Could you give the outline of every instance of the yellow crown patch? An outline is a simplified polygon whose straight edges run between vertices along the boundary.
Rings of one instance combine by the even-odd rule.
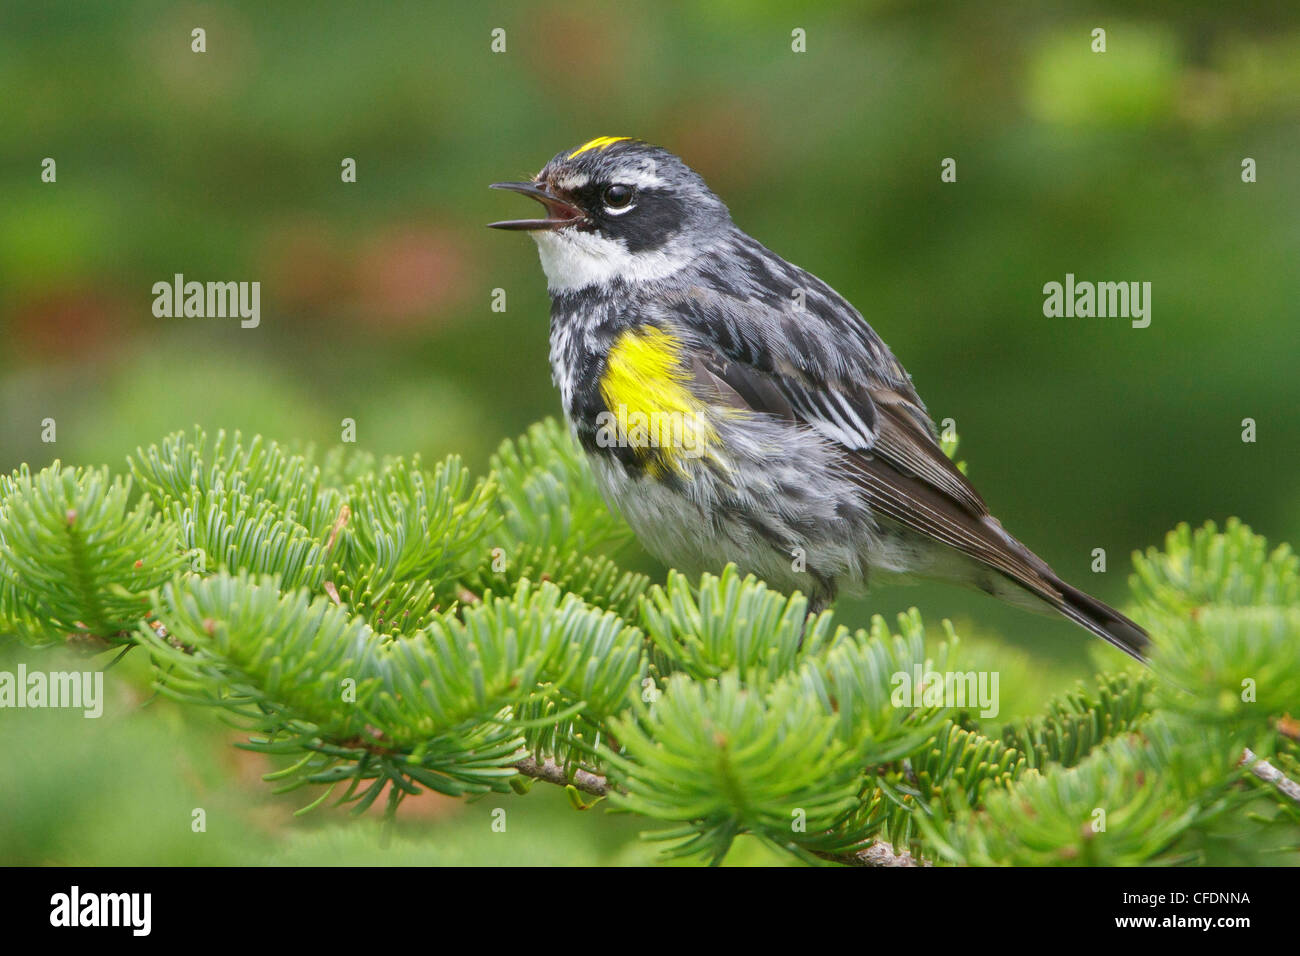
[[[602,136],[594,139],[584,144],[575,151],[569,155],[568,159],[573,159],[586,152],[592,150],[603,150],[615,143],[621,141],[629,140],[631,137],[623,136]]]

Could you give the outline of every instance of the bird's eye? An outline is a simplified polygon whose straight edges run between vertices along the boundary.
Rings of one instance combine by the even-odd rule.
[[[612,209],[624,209],[629,207],[634,197],[634,188],[624,184],[612,184],[605,189],[602,195],[602,199],[605,205]]]

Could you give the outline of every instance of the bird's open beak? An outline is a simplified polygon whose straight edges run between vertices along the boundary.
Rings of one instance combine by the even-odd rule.
[[[579,208],[556,196],[541,184],[533,182],[505,182],[492,184],[491,188],[512,191],[528,196],[540,202],[547,209],[547,219],[526,219],[499,221],[488,224],[490,228],[514,230],[555,230],[582,220],[585,216]]]

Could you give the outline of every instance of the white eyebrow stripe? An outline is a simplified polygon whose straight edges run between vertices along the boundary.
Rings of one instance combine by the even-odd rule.
[[[666,181],[651,170],[645,169],[620,170],[614,173],[612,182],[628,185],[639,188],[654,188],[666,185]],[[587,173],[570,173],[555,180],[555,185],[560,188],[568,190],[580,189],[590,184],[591,178]]]
[[[651,188],[664,186],[666,181],[652,171],[643,169],[616,173],[615,182],[627,184],[640,188]]]
[[[580,189],[585,186],[590,182],[590,178],[587,174],[575,173],[566,176],[557,180],[555,185],[563,189],[570,190]]]

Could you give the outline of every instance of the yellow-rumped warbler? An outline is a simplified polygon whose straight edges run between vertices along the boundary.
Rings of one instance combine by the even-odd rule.
[[[906,371],[855,308],[819,278],[783,260],[734,226],[726,207],[695,172],[669,151],[626,137],[602,137],[553,157],[531,182],[494,184],[541,201],[547,218],[491,223],[494,228],[532,231],[551,295],[550,360],[567,419],[593,466],[599,485],[652,553],[683,571],[717,570],[730,560],[782,590],[805,592],[815,608],[824,607],[841,590],[860,591],[878,575],[925,576],[970,585],[1008,602],[1055,610],[1139,660],[1149,638],[1135,622],[1059,578],[1049,566],[1006,532],[936,440],[935,429]]]

